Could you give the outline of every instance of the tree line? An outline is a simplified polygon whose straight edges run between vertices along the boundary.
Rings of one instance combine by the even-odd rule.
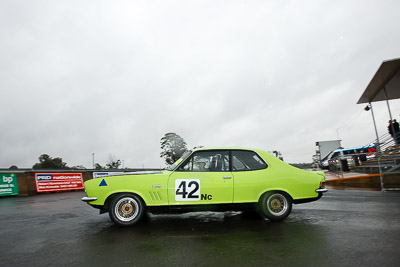
[[[187,150],[187,145],[182,137],[175,133],[166,133],[161,139],[161,150],[160,157],[164,159],[166,164],[168,165],[172,164],[182,156]],[[62,158],[58,157],[53,158],[47,154],[43,154],[39,156],[39,162],[34,164],[31,169],[87,169],[81,165],[70,167],[64,162]],[[96,162],[94,168],[99,170],[102,169],[119,169],[122,163],[120,159],[110,153],[109,155],[107,163],[103,166]],[[19,169],[15,164],[8,169]]]

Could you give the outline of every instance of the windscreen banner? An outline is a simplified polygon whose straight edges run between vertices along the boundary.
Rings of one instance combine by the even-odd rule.
[[[82,173],[35,173],[35,178],[36,188],[37,192],[50,192],[70,190],[77,190],[84,189],[83,182],[83,178]]]
[[[15,174],[5,173],[1,173],[0,176],[0,196],[7,196],[14,195],[18,195],[19,192],[18,189],[17,175]]]

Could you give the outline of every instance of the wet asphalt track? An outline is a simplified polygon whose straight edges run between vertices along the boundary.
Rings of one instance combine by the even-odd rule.
[[[80,201],[84,192],[73,192],[21,197],[0,198],[0,266],[229,266],[262,266],[271,265],[296,266],[400,266],[400,192],[343,191],[331,189],[322,199],[313,203],[295,205],[291,214],[284,223],[273,223],[250,214],[205,212],[180,215],[149,215],[145,221],[132,228],[120,228],[113,225],[107,214],[98,215],[98,211]]]

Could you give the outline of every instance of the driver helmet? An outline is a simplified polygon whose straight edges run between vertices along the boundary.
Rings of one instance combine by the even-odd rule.
[[[199,165],[201,163],[205,163],[205,164],[204,168],[208,168],[207,169],[210,167],[210,163],[208,159],[202,158],[198,160],[195,162]]]

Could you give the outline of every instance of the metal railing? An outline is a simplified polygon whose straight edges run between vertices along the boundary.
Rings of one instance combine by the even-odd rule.
[[[344,177],[344,173],[353,171],[355,172],[368,173],[378,173],[380,174],[388,172],[396,172],[400,171],[400,145],[396,143],[396,142],[389,133],[380,136],[378,144],[378,140],[374,140],[369,144],[374,143],[377,148],[375,152],[362,151],[360,152],[343,155],[338,156],[329,160],[329,170],[339,176]]]

